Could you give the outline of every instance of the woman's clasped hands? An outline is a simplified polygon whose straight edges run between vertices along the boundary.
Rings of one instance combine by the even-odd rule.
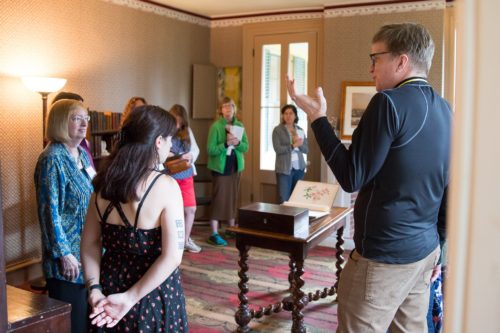
[[[100,327],[105,326],[109,328],[113,327],[128,313],[130,309],[135,303],[130,300],[126,293],[120,293],[112,294],[108,296],[104,296],[100,290],[94,288],[89,295],[89,300],[92,310],[90,316],[91,320],[91,324]]]
[[[292,145],[294,148],[301,147],[303,145],[304,141],[304,139],[296,135],[297,136],[293,136],[292,141],[293,141]]]
[[[227,133],[227,137],[226,144],[229,146],[237,146],[239,143],[239,141],[237,137],[231,133]]]

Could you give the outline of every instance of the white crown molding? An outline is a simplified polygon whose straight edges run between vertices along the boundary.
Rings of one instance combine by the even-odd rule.
[[[102,1],[119,5],[126,6],[130,8],[141,10],[146,12],[150,12],[155,14],[186,22],[203,26],[210,27],[210,20],[199,17],[163,7],[161,6],[143,2],[138,0],[102,0]]]
[[[446,5],[445,0],[433,0],[431,1],[425,1],[387,4],[387,5],[380,4],[373,6],[348,7],[344,8],[330,9],[325,10],[325,18],[349,16],[382,14],[393,13],[398,13],[414,11],[436,10],[441,9],[445,9]]]
[[[148,12],[186,22],[212,28],[221,28],[235,26],[240,26],[245,24],[295,20],[300,20],[324,18],[341,17],[363,15],[369,15],[406,12],[413,11],[438,10],[453,6],[453,3],[448,3],[444,0],[436,0],[385,4],[370,5],[355,7],[351,7],[327,9],[320,9],[320,12],[302,12],[282,14],[277,13],[259,16],[258,15],[233,18],[207,19],[156,5],[136,0],[102,0],[102,1]]]
[[[314,19],[323,18],[323,12],[307,13],[299,13],[279,14],[272,14],[260,16],[246,17],[228,19],[212,20],[210,26],[212,28],[220,28],[234,26],[240,26],[246,24],[271,22],[293,20],[299,20]]]

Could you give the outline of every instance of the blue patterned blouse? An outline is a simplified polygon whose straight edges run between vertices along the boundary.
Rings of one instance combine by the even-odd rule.
[[[79,170],[75,160],[63,143],[50,143],[39,157],[36,167],[34,176],[39,219],[42,237],[43,257],[43,270],[46,278],[55,278],[61,280],[67,280],[61,275],[58,258],[72,253],[80,263],[80,248],[81,234],[85,220],[90,197],[93,190],[91,182],[91,165],[88,156],[82,148],[78,147],[83,168]],[[84,282],[81,270],[78,278],[70,282],[82,284]]]

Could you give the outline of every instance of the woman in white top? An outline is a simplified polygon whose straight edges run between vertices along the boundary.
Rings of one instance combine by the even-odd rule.
[[[193,177],[197,174],[194,164],[199,154],[199,148],[192,132],[189,126],[188,114],[185,108],[178,104],[174,104],[169,111],[176,119],[177,131],[175,135],[172,139],[172,145],[169,156],[179,156],[183,159],[188,161],[191,167],[186,170],[175,173],[168,173],[178,182],[183,198],[185,225],[185,250],[192,253],[199,253],[201,249],[190,237],[191,231],[193,226],[196,209],[196,199],[194,187],[194,181]]]

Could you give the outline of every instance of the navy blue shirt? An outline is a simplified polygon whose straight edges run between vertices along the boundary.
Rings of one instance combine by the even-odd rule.
[[[312,128],[325,158],[342,188],[348,192],[359,191],[354,208],[355,231],[354,238],[356,249],[362,256],[379,262],[397,264],[413,263],[427,257],[444,239],[445,233],[446,192],[449,176],[449,159],[452,112],[447,102],[435,92],[424,78],[411,78],[399,84],[396,88],[379,92],[373,97],[352,136],[352,145],[347,149],[335,135],[325,116],[312,122]]]

